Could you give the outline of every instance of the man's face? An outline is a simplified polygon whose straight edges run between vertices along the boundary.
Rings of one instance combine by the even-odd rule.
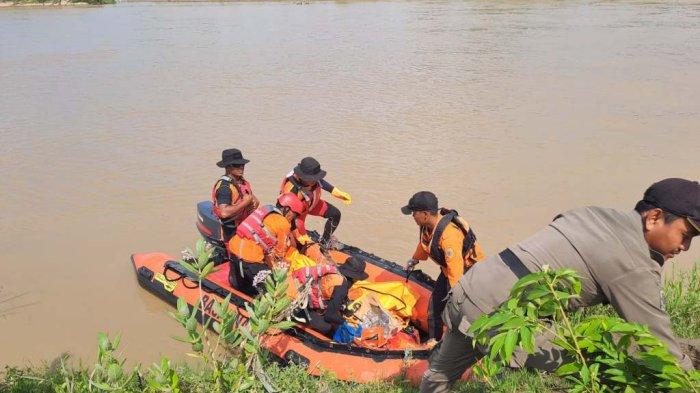
[[[645,233],[645,238],[650,248],[664,255],[665,260],[671,258],[683,251],[687,251],[690,247],[692,238],[699,233],[692,227],[686,218],[680,218],[669,223],[664,222],[664,213],[659,209],[653,209],[645,213],[644,217]]]
[[[412,216],[414,220],[418,226],[423,226],[425,225],[427,221],[427,217],[428,213],[425,211],[412,211]]]
[[[302,185],[306,188],[310,190],[314,189],[315,187],[318,183],[317,181],[311,181],[301,180]]]
[[[230,172],[233,176],[238,177],[242,177],[244,174],[244,169],[245,165],[233,165],[231,166],[230,167]]]

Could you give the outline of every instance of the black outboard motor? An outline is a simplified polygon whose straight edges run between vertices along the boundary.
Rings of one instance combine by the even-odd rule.
[[[228,255],[223,239],[221,222],[213,213],[211,201],[204,201],[197,203],[197,228],[203,239],[214,247],[212,258],[217,266],[218,265],[229,260]]]

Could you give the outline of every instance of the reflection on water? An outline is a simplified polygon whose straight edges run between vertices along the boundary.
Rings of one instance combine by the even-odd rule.
[[[472,223],[487,253],[494,253],[546,224],[559,211],[589,203],[631,209],[647,185],[660,178],[674,176],[697,178],[698,127],[700,94],[700,9],[692,4],[537,2],[468,2],[321,3],[302,6],[280,3],[204,4],[122,4],[114,7],[62,9],[6,9],[0,11],[0,173],[2,193],[0,299],[27,293],[27,306],[0,317],[2,364],[47,359],[66,351],[91,357],[97,331],[122,332],[129,359],[150,362],[165,354],[180,354],[183,348],[169,338],[178,331],[166,314],[167,306],[138,287],[128,259],[131,252],[166,251],[174,255],[196,240],[194,204],[207,196],[220,170],[214,165],[223,147],[240,147],[252,161],[246,172],[261,200],[272,201],[282,176],[303,156],[314,155],[328,172],[328,179],[353,195],[352,206],[335,203],[344,213],[338,235],[343,240],[400,263],[410,257],[417,237],[414,222],[398,211],[414,191],[432,189],[444,206],[458,209]],[[700,259],[696,248],[676,262],[682,265]],[[434,273],[436,268],[425,262],[421,267]]]

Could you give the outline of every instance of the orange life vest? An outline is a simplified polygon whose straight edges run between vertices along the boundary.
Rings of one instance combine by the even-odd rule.
[[[228,175],[223,175],[215,184],[212,190],[211,197],[213,208],[213,212],[223,224],[233,224],[236,226],[241,224],[241,223],[250,213],[250,209],[243,209],[233,216],[225,219],[221,218],[221,214],[220,209],[217,203],[216,194],[219,188],[224,187],[229,187],[232,194],[232,199],[231,203],[232,205],[241,200],[243,195],[250,194],[251,192],[251,188],[250,183],[244,180],[240,183]],[[235,199],[233,199],[233,195],[237,195]]]
[[[311,290],[309,297],[308,308],[315,310],[324,310],[327,308],[326,301],[330,299],[336,286],[341,285],[344,279],[339,273],[338,269],[335,265],[327,264],[319,264],[319,265],[298,269],[292,273],[292,277],[297,281],[300,287],[309,282],[311,286]]]
[[[294,177],[292,170],[282,181],[280,189],[280,193],[290,192],[296,194],[305,206],[307,212],[312,209],[315,205],[321,201],[322,188],[320,182],[317,182],[316,187],[310,191]],[[291,190],[285,190],[285,186],[288,182],[292,184]]]
[[[474,246],[476,242],[476,236],[471,228],[467,226],[466,222],[461,218],[455,210],[441,209],[443,216],[438,223],[433,233],[429,246],[429,254],[432,259],[441,266],[446,266],[445,252],[439,247],[440,239],[445,229],[450,223],[454,223],[464,234],[464,238],[461,251],[463,259],[466,259],[470,251]],[[419,241],[424,245],[422,229],[419,233]]]
[[[267,252],[268,252],[275,247],[277,243],[277,239],[263,224],[263,220],[270,214],[282,214],[280,210],[271,205],[266,205],[257,209],[246,218],[236,229],[236,235],[241,238],[255,241],[259,245]]]

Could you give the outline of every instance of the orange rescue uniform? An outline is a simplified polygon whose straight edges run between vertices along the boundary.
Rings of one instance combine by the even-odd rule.
[[[441,265],[438,261],[434,261],[439,264],[442,272],[448,280],[450,288],[453,288],[465,272],[475,263],[483,260],[485,256],[478,242],[475,242],[473,247],[469,250],[464,258],[462,256],[462,250],[464,239],[464,234],[460,228],[455,224],[450,221],[439,240],[439,247],[443,250],[445,257],[445,264]],[[430,249],[434,230],[430,231],[425,227],[420,227],[420,241],[412,257],[418,260],[426,260],[430,255]],[[444,216],[440,215],[440,219]]]
[[[277,239],[277,243],[272,252],[272,257],[283,258],[293,249],[290,245],[292,244],[291,237],[291,225],[285,217],[276,213],[270,213],[263,220],[263,226]],[[228,242],[228,247],[229,251],[242,260],[249,263],[265,263],[265,252],[263,247],[253,240],[242,238],[236,235]]]

